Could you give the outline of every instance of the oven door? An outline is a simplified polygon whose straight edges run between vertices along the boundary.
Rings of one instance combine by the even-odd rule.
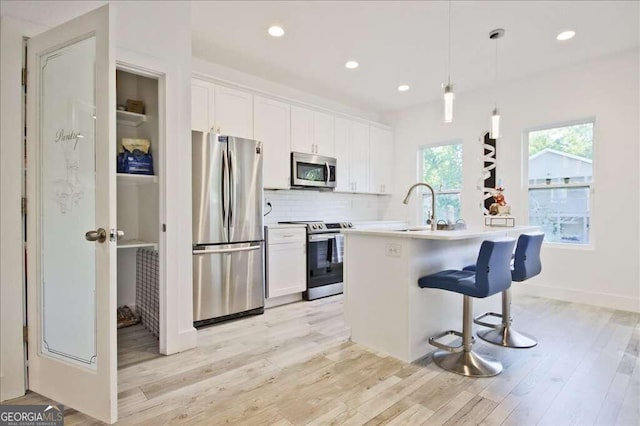
[[[336,160],[335,158],[292,152],[292,163],[291,184],[295,187],[307,187],[336,188]]]
[[[308,289],[339,283],[343,283],[343,252],[342,235],[338,233],[308,235],[308,272],[307,285]]]

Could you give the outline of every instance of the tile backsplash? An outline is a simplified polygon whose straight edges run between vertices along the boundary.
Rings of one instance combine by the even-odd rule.
[[[270,210],[265,203],[270,202],[273,208],[272,212],[264,217],[264,224],[273,224],[281,221],[312,220],[317,220],[334,222],[343,221],[357,221],[376,220],[380,219],[380,212],[381,196],[361,194],[337,193],[326,191],[302,190],[264,190],[265,213]]]

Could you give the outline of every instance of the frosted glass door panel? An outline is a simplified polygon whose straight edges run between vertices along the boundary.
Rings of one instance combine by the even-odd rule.
[[[96,229],[95,180],[95,74],[96,46],[95,37],[91,37],[46,54],[40,57],[41,85],[40,131],[41,149],[41,255],[42,335],[41,350],[43,354],[95,369],[96,361],[96,243],[85,240],[85,232]]]

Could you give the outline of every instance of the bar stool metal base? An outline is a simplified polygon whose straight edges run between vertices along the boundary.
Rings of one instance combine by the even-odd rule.
[[[433,353],[433,360],[438,366],[444,369],[464,376],[473,377],[490,377],[499,374],[503,368],[501,363],[493,358],[482,356],[472,351],[465,351],[454,353],[439,350]]]
[[[533,337],[519,332],[508,326],[499,325],[494,329],[486,330],[477,332],[478,337],[489,343],[505,347],[521,349],[530,348],[536,346],[537,342]]]

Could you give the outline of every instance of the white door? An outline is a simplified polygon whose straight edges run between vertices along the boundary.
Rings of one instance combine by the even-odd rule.
[[[29,389],[100,420],[111,423],[117,419],[116,281],[116,245],[114,233],[116,226],[115,169],[115,76],[114,45],[110,38],[110,27],[113,23],[112,12],[107,5],[30,39],[28,45],[27,145],[27,195],[29,204],[27,230],[27,266],[28,371]]]
[[[194,130],[204,132],[209,132],[214,125],[214,108],[213,101],[214,95],[213,84],[196,79],[192,79],[191,91],[192,119],[191,129]]]
[[[327,114],[318,112],[314,112],[313,117],[313,129],[314,135],[315,153],[321,155],[330,157],[334,155],[334,116]]]
[[[369,183],[370,155],[370,126],[365,124],[354,122],[352,129],[352,141],[350,154],[351,162],[351,178],[353,182],[355,192],[368,192],[370,189]]]
[[[291,106],[291,147],[292,151],[304,153],[315,154],[316,152],[314,140],[314,115],[313,111],[303,108],[295,106]]]

